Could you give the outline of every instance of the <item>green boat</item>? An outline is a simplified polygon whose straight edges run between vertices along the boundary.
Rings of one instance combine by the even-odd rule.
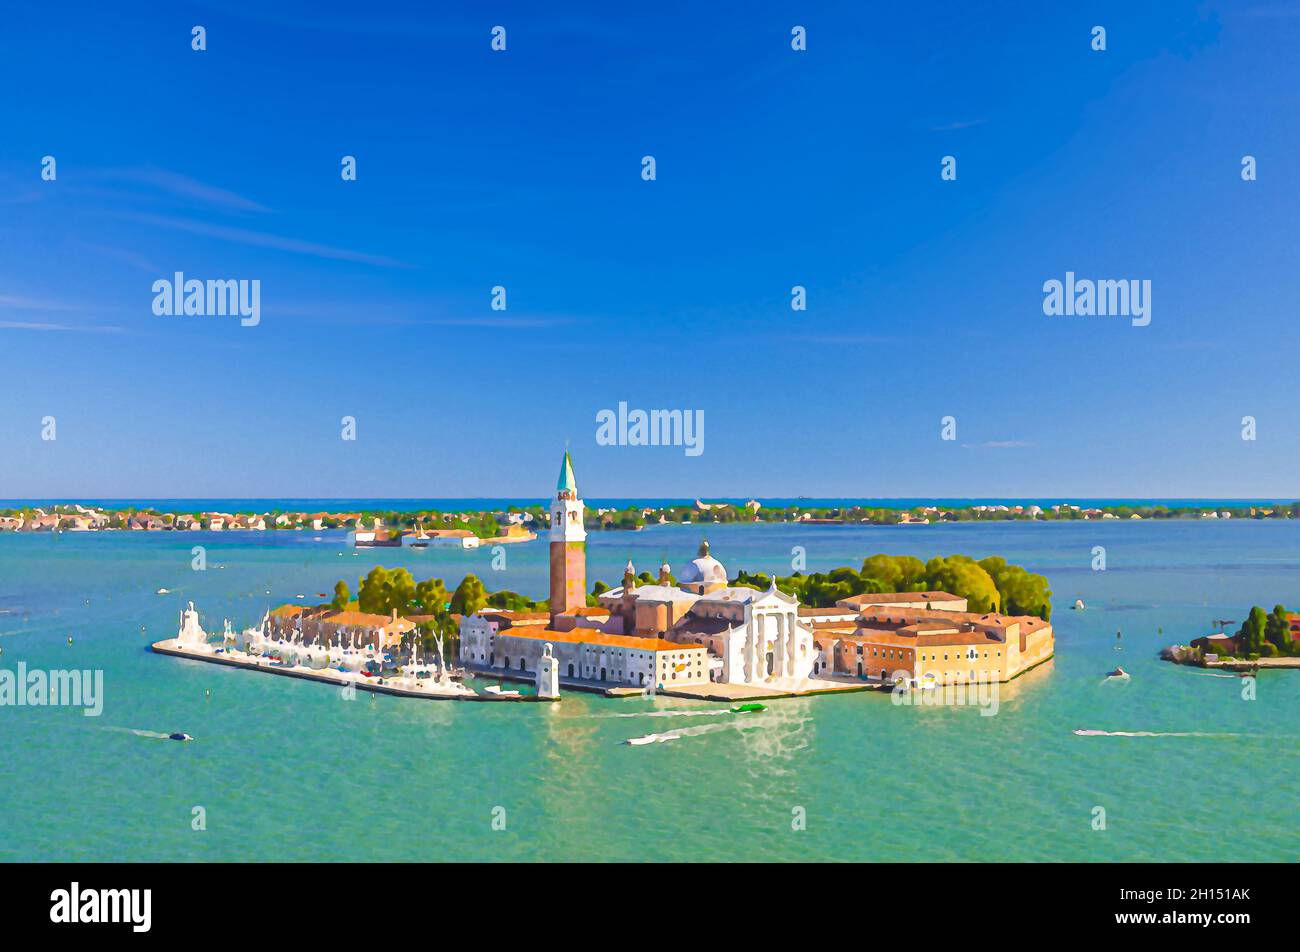
[[[731,712],[736,714],[761,712],[767,710],[764,704],[752,702],[738,705],[731,708]]]

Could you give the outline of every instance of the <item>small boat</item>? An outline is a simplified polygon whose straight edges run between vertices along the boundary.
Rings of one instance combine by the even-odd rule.
[[[1085,605],[1082,599],[1076,599],[1074,605],[1072,606],[1073,610],[1085,610]]]
[[[169,590],[165,588],[159,588],[156,593],[158,595],[163,595],[170,594]]]
[[[195,739],[187,733],[181,732],[175,732],[168,735],[168,739],[179,741],[191,741]]]
[[[755,702],[741,704],[730,708],[731,713],[740,714],[761,712],[766,710],[765,705]]]
[[[1113,671],[1108,673],[1107,677],[1113,679],[1129,679],[1131,676],[1120,667],[1118,667]]]
[[[500,697],[519,697],[521,692],[514,690],[504,690],[500,685],[490,685],[483,688],[485,694]]]

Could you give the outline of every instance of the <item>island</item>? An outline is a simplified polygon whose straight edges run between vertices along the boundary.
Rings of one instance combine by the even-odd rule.
[[[1055,651],[1048,580],[998,557],[871,555],[859,567],[779,577],[741,571],[731,576],[704,540],[676,574],[666,561],[655,575],[628,563],[618,586],[586,581],[586,523],[569,453],[565,453],[549,513],[550,592],[544,601],[509,591],[488,592],[480,579],[468,573],[451,592],[439,577],[417,581],[407,569],[376,567],[358,581],[355,600],[346,579],[336,582],[332,601],[314,606],[286,604],[269,611],[257,627],[236,634],[229,624],[218,647],[184,617],[178,638],[154,645],[161,652],[320,679],[375,678],[374,684],[408,683],[410,668],[435,673],[437,681],[409,688],[418,696],[471,696],[455,687],[471,676],[528,681],[550,677],[556,686],[620,695],[650,692],[707,700],[745,701],[877,689],[921,691],[1010,681],[1051,659]]]
[[[1262,606],[1253,606],[1239,629],[1232,634],[1221,631],[1192,639],[1189,645],[1168,645],[1161,653],[1162,658],[1177,664],[1250,672],[1266,669],[1300,669],[1300,613],[1291,612],[1278,603],[1270,614]]]

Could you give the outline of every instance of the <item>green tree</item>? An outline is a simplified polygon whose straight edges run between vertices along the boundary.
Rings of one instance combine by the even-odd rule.
[[[450,610],[453,614],[470,615],[482,609],[487,603],[487,595],[484,585],[473,573],[466,575],[453,594],[451,599]]]
[[[350,591],[345,581],[340,579],[334,587],[334,596],[331,602],[331,608],[335,610],[345,610],[351,599]]]
[[[1238,633],[1240,645],[1240,653],[1248,655],[1259,653],[1264,642],[1268,616],[1262,607],[1254,606]]]
[[[415,586],[414,601],[419,610],[419,614],[435,614],[445,611],[450,597],[446,590],[442,579],[432,578],[420,582]]]
[[[416,584],[410,572],[403,568],[387,569],[379,565],[361,580],[358,592],[358,606],[361,611],[376,614],[390,614],[393,610],[402,615],[416,609]]]
[[[1050,592],[1047,579],[1043,576],[1028,572],[1020,566],[1010,565],[1003,558],[995,556],[981,560],[979,564],[993,580],[1001,599],[1002,611],[1012,615],[1034,615],[1049,621],[1051,612]]]
[[[919,559],[912,556],[891,556],[884,554],[878,554],[865,559],[860,572],[861,579],[874,581],[876,586],[865,585],[863,591],[882,592],[886,593],[922,591],[927,587],[927,566]]]
[[[1290,622],[1285,607],[1279,603],[1267,618],[1265,629],[1265,640],[1276,648],[1278,653],[1282,655],[1288,654],[1291,649],[1291,640]]]
[[[967,556],[954,555],[946,558],[938,557],[931,559],[926,565],[927,588],[944,591],[967,599],[970,611],[981,613],[999,611],[1000,596],[993,580],[985,569]]]

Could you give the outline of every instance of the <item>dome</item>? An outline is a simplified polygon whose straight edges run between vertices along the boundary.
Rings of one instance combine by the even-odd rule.
[[[724,566],[710,555],[708,543],[705,541],[700,545],[698,557],[687,564],[678,579],[679,583],[692,584],[703,583],[707,584],[718,583],[726,584],[727,574]]]

